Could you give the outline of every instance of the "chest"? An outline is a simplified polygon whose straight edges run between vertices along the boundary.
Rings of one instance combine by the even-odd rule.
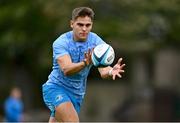
[[[92,50],[95,46],[95,44],[83,43],[85,44],[80,44],[76,45],[78,44],[73,44],[69,45],[69,50],[68,48],[69,52],[69,53],[73,62],[76,63],[82,61],[84,58],[84,53],[87,52],[88,52],[89,48],[92,52]]]

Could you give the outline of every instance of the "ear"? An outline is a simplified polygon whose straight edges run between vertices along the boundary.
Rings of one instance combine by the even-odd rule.
[[[70,27],[73,28],[73,23],[74,23],[72,19],[70,22]]]

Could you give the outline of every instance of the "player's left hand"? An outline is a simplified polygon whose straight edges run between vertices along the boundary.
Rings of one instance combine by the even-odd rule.
[[[123,68],[124,68],[125,64],[122,64],[122,58],[120,58],[117,63],[117,64],[114,65],[111,72],[112,78],[114,81],[116,78],[117,75],[120,79],[122,76],[121,74],[125,72]]]

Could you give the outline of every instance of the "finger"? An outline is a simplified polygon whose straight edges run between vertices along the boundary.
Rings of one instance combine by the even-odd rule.
[[[85,57],[86,59],[87,57],[87,52],[84,53]]]
[[[93,46],[92,51],[94,51],[95,46],[94,48]]]
[[[121,58],[120,57],[117,63],[117,64],[121,64],[121,63],[123,59]]]
[[[118,72],[117,76],[120,78],[122,78],[122,77]]]
[[[89,59],[89,63],[92,63],[92,59],[91,58],[92,54],[92,50],[90,49],[88,50],[89,54],[88,59]]]
[[[92,53],[91,52],[90,48],[89,50],[88,48],[88,54]]]
[[[89,54],[87,52],[86,57],[87,58],[89,58]]]
[[[94,50],[94,46],[91,50],[91,56]]]
[[[92,50],[91,48],[90,53],[92,56],[93,49]]]
[[[119,67],[121,67],[121,69],[125,66],[127,65],[125,64],[123,64]]]
[[[89,55],[89,50],[88,48],[87,54]]]
[[[117,75],[113,75],[112,77],[114,81],[116,77],[116,76]]]
[[[122,73],[126,72],[123,70],[118,71],[121,73]]]
[[[91,57],[91,49],[88,49],[88,56]]]

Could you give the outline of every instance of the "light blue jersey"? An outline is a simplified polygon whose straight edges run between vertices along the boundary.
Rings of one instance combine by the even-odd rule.
[[[77,63],[83,61],[84,57],[84,53],[88,51],[88,49],[92,49],[93,48],[97,45],[100,44],[105,43],[101,38],[94,33],[90,32],[86,41],[84,42],[78,42],[73,40],[73,32],[71,31],[61,35],[61,36],[57,38],[53,44],[53,69],[48,78],[47,84],[48,83],[53,83],[62,87],[63,87],[74,94],[82,96],[84,96],[86,88],[86,85],[87,77],[92,66],[93,65],[88,66],[84,68],[79,72],[73,75],[67,75],[69,76],[64,75],[64,74],[61,68],[58,64],[57,62],[57,58],[66,54],[70,55],[71,58],[73,63]]]

